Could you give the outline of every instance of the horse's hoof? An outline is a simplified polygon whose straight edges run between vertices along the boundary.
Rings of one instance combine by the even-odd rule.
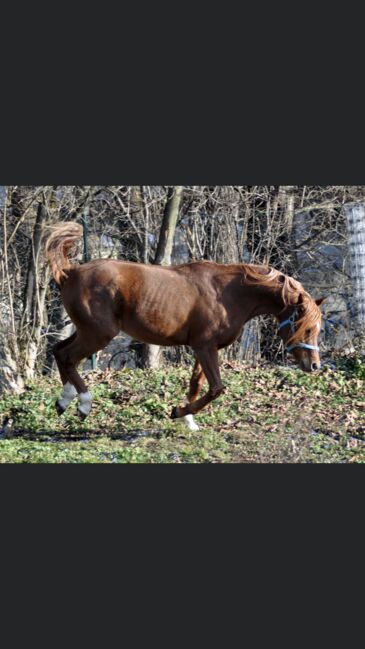
[[[172,410],[170,417],[171,419],[175,419],[179,418],[178,411],[178,407],[174,407]]]
[[[84,421],[88,415],[80,410],[78,408],[77,413],[78,415],[82,422],[83,421]]]
[[[199,427],[195,421],[193,416],[192,414],[188,414],[183,417],[184,424],[190,429],[188,430],[197,431],[199,430]]]
[[[60,405],[58,401],[56,401],[55,405],[56,411],[59,417],[60,416],[65,412],[65,409]]]

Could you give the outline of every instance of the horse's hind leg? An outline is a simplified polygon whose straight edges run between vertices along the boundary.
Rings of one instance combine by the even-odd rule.
[[[81,360],[104,348],[116,334],[119,329],[116,329],[113,333],[107,334],[94,331],[92,336],[88,333],[84,334],[78,331],[74,340],[68,345],[59,351],[59,355],[60,361],[66,373],[68,382],[76,389],[78,396],[78,413],[83,420],[90,412],[92,400],[85,383],[76,369]]]
[[[56,401],[56,409],[58,414],[61,415],[68,407],[73,400],[77,395],[77,389],[69,382],[67,373],[60,356],[60,351],[65,349],[76,337],[76,331],[71,336],[57,343],[53,348],[53,352],[58,368],[63,385],[63,391],[60,398]]]
[[[203,372],[208,380],[209,390],[204,396],[197,400],[189,403],[184,407],[175,407],[172,412],[171,417],[176,418],[184,417],[190,414],[195,414],[220,395],[224,390],[220,375],[218,357],[218,349],[211,347],[206,347],[194,350],[200,363]]]
[[[196,359],[192,375],[190,381],[190,385],[188,395],[187,394],[188,403],[192,403],[196,401],[200,392],[206,377],[203,371],[200,363],[198,359]],[[186,424],[190,430],[197,430],[200,428],[196,423],[192,414],[188,414],[183,417]]]

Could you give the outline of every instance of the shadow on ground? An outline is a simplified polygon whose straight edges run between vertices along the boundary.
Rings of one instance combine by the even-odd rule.
[[[43,442],[66,442],[70,443],[75,442],[80,442],[95,441],[102,436],[111,440],[116,440],[128,442],[134,441],[141,438],[149,438],[159,439],[173,435],[171,431],[162,431],[158,429],[145,430],[137,429],[135,430],[106,432],[101,430],[77,431],[54,432],[49,430],[42,430],[35,432],[27,430],[17,430],[0,433],[0,439],[4,440],[19,439],[19,438],[30,441]]]

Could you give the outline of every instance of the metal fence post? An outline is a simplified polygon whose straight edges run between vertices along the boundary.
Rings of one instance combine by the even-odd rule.
[[[363,332],[365,328],[365,204],[352,202],[344,205],[343,208],[347,218],[348,239],[349,259],[349,269],[353,285],[353,295],[357,305],[355,306],[357,323],[360,332]]]

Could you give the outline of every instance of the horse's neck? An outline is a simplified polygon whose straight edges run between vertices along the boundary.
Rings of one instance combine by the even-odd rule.
[[[285,305],[281,292],[271,287],[263,286],[246,286],[245,287],[246,292],[249,296],[251,305],[251,313],[248,319],[261,315],[271,315],[278,316],[280,312],[284,309]]]

